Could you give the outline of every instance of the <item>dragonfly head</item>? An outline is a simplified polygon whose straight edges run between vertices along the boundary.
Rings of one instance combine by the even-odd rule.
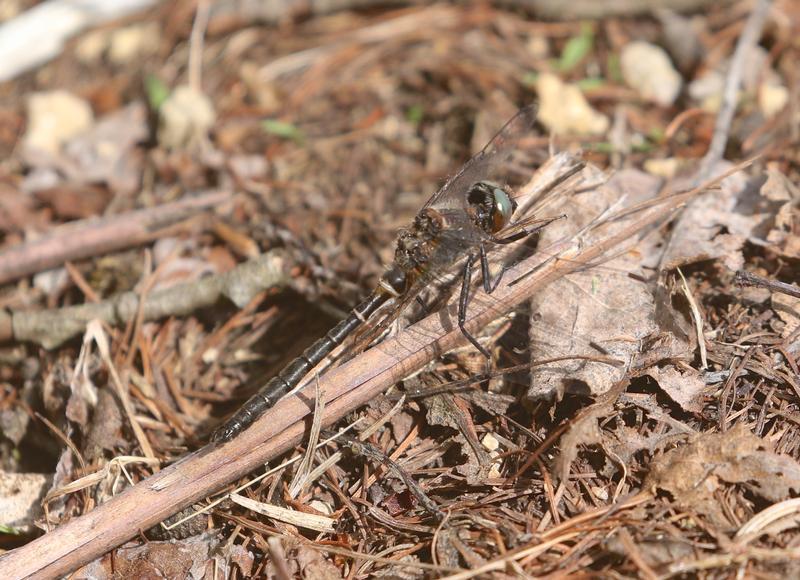
[[[488,234],[495,234],[507,226],[510,222],[517,205],[507,190],[497,183],[486,181],[481,181],[476,183],[471,187],[467,197],[470,212],[476,225]]]

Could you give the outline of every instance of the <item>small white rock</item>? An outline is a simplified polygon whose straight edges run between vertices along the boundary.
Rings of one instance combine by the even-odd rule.
[[[157,22],[133,25],[114,31],[111,36],[108,56],[111,62],[118,65],[125,64],[141,56],[156,53],[160,42],[160,30]]]
[[[655,158],[651,159],[645,160],[643,166],[645,171],[652,175],[668,179],[673,178],[677,173],[683,163],[683,161],[677,158],[665,158],[659,159]]]
[[[592,486],[591,489],[596,498],[600,499],[600,500],[604,501],[609,499],[609,495],[607,490],[601,487],[597,486]]]
[[[57,90],[56,91],[35,93],[30,96],[27,102],[27,112],[28,126],[23,141],[23,146],[26,152],[44,151],[55,155],[66,141],[88,129],[93,124],[93,112],[88,102],[75,96],[67,91]]]
[[[528,40],[526,44],[526,50],[533,58],[543,60],[549,57],[550,51],[549,41],[544,35],[532,35]]]
[[[784,109],[789,99],[789,90],[783,85],[766,82],[759,87],[758,96],[758,105],[761,112],[766,118],[771,118]]]
[[[540,119],[551,132],[560,134],[599,135],[607,131],[610,123],[608,118],[591,108],[580,89],[576,86],[563,83],[558,76],[548,73],[542,73],[536,81],[536,87],[540,102]]]
[[[323,514],[328,516],[333,515],[334,511],[330,505],[320,500],[314,499],[309,502],[309,507],[310,507]]]
[[[498,457],[499,453],[498,450],[500,446],[500,442],[490,431],[484,435],[481,441],[482,445],[489,451],[489,456],[494,459]],[[489,478],[497,478],[501,477],[500,468],[502,464],[502,460],[497,459],[491,463],[488,474]]]
[[[181,86],[176,88],[166,101],[162,105],[159,111],[160,119],[158,134],[158,140],[165,148],[176,149],[196,145],[205,140],[215,120],[215,111],[209,98],[204,94],[194,90],[188,86]]]
[[[722,62],[713,70],[708,71],[700,77],[694,80],[689,84],[688,93],[691,98],[700,103],[701,108],[715,114],[720,108],[731,63],[731,59]],[[736,100],[740,99],[743,92],[749,94],[760,93],[761,86],[765,83],[774,86],[781,86],[781,79],[779,75],[769,68],[769,54],[763,47],[755,46],[745,53],[742,69],[742,83]],[[776,95],[776,99],[782,98]]]
[[[483,438],[481,442],[485,448],[491,452],[496,451],[499,447],[499,442],[492,433],[486,433]]]
[[[100,29],[89,32],[81,37],[75,45],[74,53],[77,59],[83,63],[89,65],[98,63],[109,46],[109,31]]]
[[[655,102],[663,106],[671,106],[679,94],[682,84],[681,76],[673,66],[666,52],[658,46],[642,41],[636,41],[628,44],[622,49],[620,60],[621,73],[626,83],[644,98]]]

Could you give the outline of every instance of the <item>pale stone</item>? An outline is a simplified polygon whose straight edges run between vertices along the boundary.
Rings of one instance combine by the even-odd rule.
[[[539,118],[552,133],[584,135],[601,135],[607,131],[610,123],[607,117],[591,108],[583,94],[577,86],[563,83],[556,75],[543,72],[536,81],[536,88],[539,96],[540,104]]]
[[[785,86],[778,84],[764,83],[759,87],[758,98],[758,102],[759,108],[764,117],[769,118],[774,116],[783,110],[789,99],[789,91]]]
[[[667,158],[659,159],[655,158],[651,159],[645,160],[643,166],[645,171],[650,174],[659,177],[670,179],[676,175],[683,162],[682,160],[675,158]]]
[[[125,64],[139,57],[156,53],[160,40],[160,30],[157,22],[133,25],[114,31],[110,37],[109,58],[112,63],[119,65]]]
[[[75,46],[74,53],[77,59],[84,64],[90,65],[98,63],[109,46],[109,31],[100,29],[92,31],[82,36]]]
[[[57,90],[56,91],[35,93],[30,96],[27,102],[27,110],[28,126],[23,140],[24,148],[29,152],[42,151],[53,154],[57,154],[63,144],[75,136],[87,130],[93,123],[93,112],[88,102],[75,96],[67,91]]]
[[[681,76],[673,66],[666,52],[661,47],[642,41],[628,43],[622,50],[620,60],[621,71],[626,83],[644,98],[663,106],[668,106],[672,105],[680,92],[682,84]]]
[[[187,86],[181,86],[175,89],[159,110],[160,120],[158,135],[159,142],[166,148],[176,149],[196,145],[205,140],[215,120],[215,113],[212,103],[206,95]]]

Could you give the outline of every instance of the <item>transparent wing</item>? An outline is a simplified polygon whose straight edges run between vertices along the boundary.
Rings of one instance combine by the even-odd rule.
[[[502,174],[504,164],[508,159],[512,152],[516,149],[521,138],[528,136],[535,122],[538,108],[536,104],[531,104],[519,110],[488,143],[482,150],[475,155],[430,198],[424,207],[431,207],[435,209],[451,209],[464,208],[466,204],[466,195],[472,185],[481,180],[495,180],[494,176]]]

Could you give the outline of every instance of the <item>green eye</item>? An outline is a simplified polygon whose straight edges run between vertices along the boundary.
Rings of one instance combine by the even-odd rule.
[[[495,204],[495,209],[500,219],[496,221],[496,226],[498,230],[508,224],[514,211],[514,205],[506,191],[500,188],[494,188],[493,193]]]

